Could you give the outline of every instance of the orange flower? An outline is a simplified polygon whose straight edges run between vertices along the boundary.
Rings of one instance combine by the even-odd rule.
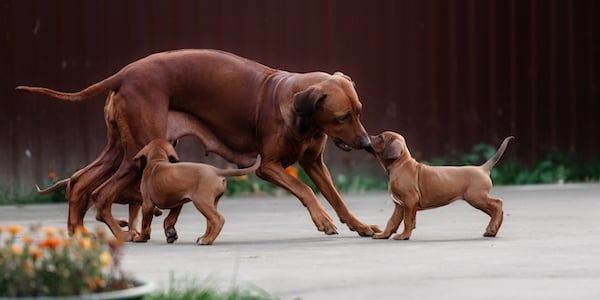
[[[13,254],[18,255],[20,255],[22,252],[22,248],[18,245],[14,245],[13,244],[12,249]]]
[[[298,172],[297,168],[293,166],[290,166],[285,169],[285,170],[288,174],[295,178],[298,178]]]
[[[100,287],[104,287],[106,286],[106,282],[100,277],[97,277],[95,280],[95,282],[96,286]]]
[[[55,180],[57,178],[57,174],[55,172],[51,172],[48,174],[48,178],[52,180]]]
[[[31,256],[34,262],[40,257],[41,257],[42,253],[43,252],[39,249],[35,249],[31,251]]]
[[[108,267],[112,262],[112,258],[111,254],[107,251],[105,251],[101,253],[100,258],[101,265],[104,267]]]
[[[31,245],[32,241],[32,238],[30,236],[26,235],[24,236],[23,237],[23,243],[26,245]]]
[[[44,226],[43,231],[47,236],[53,236],[56,232],[56,228],[52,227],[45,227]]]
[[[90,249],[92,244],[90,238],[84,237],[79,240],[79,247],[85,249]]]
[[[7,230],[10,234],[15,235],[21,232],[22,232],[22,227],[19,225],[11,225],[7,227]]]
[[[39,243],[38,246],[42,248],[57,249],[61,244],[61,240],[55,237],[48,237],[47,239]]]
[[[96,233],[100,239],[105,239],[106,237],[106,232],[102,229],[98,228]]]

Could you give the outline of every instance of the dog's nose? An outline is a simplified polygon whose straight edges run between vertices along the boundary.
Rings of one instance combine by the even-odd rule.
[[[359,144],[360,148],[364,148],[362,149],[368,148],[366,149],[371,148],[371,141],[368,135],[364,135],[366,136],[361,137]]]

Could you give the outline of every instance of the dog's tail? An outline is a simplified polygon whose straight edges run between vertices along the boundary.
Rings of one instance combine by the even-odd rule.
[[[38,185],[36,185],[37,193],[41,195],[45,195],[49,193],[53,192],[68,185],[70,178],[66,178],[57,182],[53,185],[42,190]]]
[[[217,169],[217,175],[224,177],[241,176],[246,175],[253,172],[257,170],[261,163],[261,158],[260,153],[257,157],[256,162],[251,166],[247,168],[237,169]]]
[[[69,101],[73,102],[80,101],[94,97],[111,90],[117,89],[121,82],[121,76],[119,72],[101,81],[91,85],[84,89],[78,92],[70,93],[62,92],[42,87],[18,86],[17,85],[16,90],[22,90],[33,93],[37,93],[47,95],[54,98],[65,101]]]
[[[484,169],[489,172],[501,158],[507,147],[509,141],[516,138],[514,136],[510,136],[504,139],[504,140],[493,157],[480,166]]]

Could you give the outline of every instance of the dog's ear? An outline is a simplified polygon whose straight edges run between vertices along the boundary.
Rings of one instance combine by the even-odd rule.
[[[304,117],[309,116],[318,110],[326,96],[319,87],[312,86],[300,92],[295,94],[294,99],[294,108],[296,112],[300,117]]]
[[[167,152],[167,154],[169,162],[174,163],[176,163],[180,161],[179,157],[174,148],[175,147],[168,147]]]
[[[394,140],[387,146],[381,151],[380,156],[383,159],[389,160],[393,160],[398,159],[401,155],[403,151],[403,147],[402,143],[398,140]]]
[[[133,160],[135,164],[142,173],[147,164],[147,148],[145,147],[137,153],[133,158]]]

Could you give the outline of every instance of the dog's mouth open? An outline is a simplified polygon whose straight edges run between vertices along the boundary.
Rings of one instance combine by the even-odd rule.
[[[334,138],[333,142],[334,142],[336,146],[344,151],[349,151],[353,150],[353,148],[347,144],[342,140],[338,138]]]

